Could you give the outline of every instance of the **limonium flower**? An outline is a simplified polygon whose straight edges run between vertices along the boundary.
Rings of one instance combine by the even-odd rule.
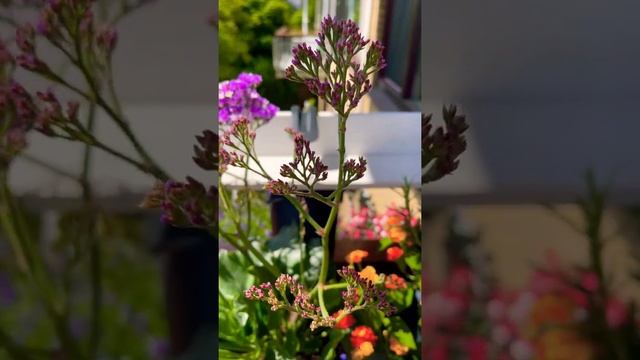
[[[262,124],[268,122],[275,116],[279,108],[272,104],[258,93],[257,88],[262,81],[262,77],[258,74],[246,73],[241,73],[236,79],[220,82],[219,87],[218,112],[219,122],[222,124],[228,124],[240,118],[247,118],[251,123]]]
[[[245,293],[245,297],[250,300],[262,301],[268,304],[273,312],[284,308],[297,313],[303,317],[312,320],[310,327],[312,331],[319,327],[333,327],[336,322],[334,317],[323,318],[319,307],[312,303],[310,296],[303,285],[290,275],[286,274],[281,274],[273,284],[267,282],[257,286],[251,286]],[[294,298],[293,302],[289,301],[290,296]]]
[[[317,50],[313,49],[305,43],[299,45],[293,49],[293,56],[292,63],[285,71],[285,76],[290,80],[306,84],[309,91],[328,103],[342,116],[347,116],[356,107],[363,96],[371,90],[372,86],[369,76],[386,67],[386,62],[382,55],[384,48],[380,42],[365,40],[354,21],[350,20],[338,20],[327,16],[322,22],[320,31],[316,40]],[[365,59],[362,64],[355,60],[357,54],[368,46]]]

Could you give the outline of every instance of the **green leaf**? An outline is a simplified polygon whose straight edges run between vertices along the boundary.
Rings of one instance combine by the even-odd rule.
[[[380,240],[380,246],[379,250],[382,251],[383,251],[394,243],[392,241],[389,237],[385,237],[381,239]]]
[[[335,359],[335,349],[345,336],[348,332],[340,330],[331,330],[329,338],[329,342],[325,346],[321,354],[321,358],[327,360],[331,360]]]
[[[420,272],[421,270],[421,256],[419,253],[415,253],[404,257],[404,260],[407,266],[412,270],[416,272]]]
[[[409,307],[413,303],[414,297],[414,289],[403,289],[401,290],[388,290],[387,296],[391,303],[395,305],[399,312]]]
[[[399,317],[395,317],[390,318],[390,323],[389,327],[391,335],[397,339],[401,344],[407,346],[411,350],[416,350],[417,348],[415,340],[413,335],[408,326]]]
[[[254,282],[254,277],[248,272],[249,266],[245,258],[238,252],[232,251],[221,250],[219,254],[219,293],[228,299],[236,299],[242,296],[245,290],[251,286]]]
[[[299,234],[299,230],[297,224],[293,223],[284,227],[275,235],[268,242],[268,248],[272,251],[284,248],[290,248],[294,244],[298,243]]]

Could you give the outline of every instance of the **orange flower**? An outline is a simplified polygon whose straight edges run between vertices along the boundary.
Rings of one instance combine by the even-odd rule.
[[[355,360],[362,360],[373,354],[374,350],[374,346],[371,342],[365,341],[367,342],[364,342],[359,346],[354,349],[352,353],[352,359]]]
[[[393,243],[399,243],[403,241],[407,238],[407,234],[405,230],[401,227],[391,227],[388,231],[389,237]]]
[[[395,261],[401,258],[404,253],[403,249],[397,246],[394,246],[387,248],[386,252],[387,260],[390,261]]]
[[[406,355],[409,351],[409,350],[408,346],[402,344],[394,337],[390,337],[389,342],[391,351],[395,353],[396,355],[401,356]]]
[[[546,326],[553,325],[561,326],[566,325],[572,322],[574,318],[574,313],[576,306],[572,301],[562,296],[556,295],[547,295],[542,297],[534,304],[531,315],[531,324],[535,329]]]
[[[361,263],[363,259],[369,255],[367,251],[361,250],[357,249],[359,250],[354,250],[349,253],[345,258],[346,261],[350,264],[357,264]]]
[[[385,283],[385,287],[392,290],[399,289],[406,289],[407,287],[406,280],[401,277],[395,274],[390,274],[386,279]]]
[[[388,216],[387,221],[387,225],[392,226],[396,226],[401,225],[404,223],[405,219],[405,217],[401,214],[397,212],[395,214]]]
[[[348,314],[339,321],[334,325],[334,328],[339,329],[345,330],[356,324],[356,320],[354,316],[350,314]],[[342,310],[339,311],[333,314],[333,318],[337,318],[342,314]]]
[[[359,272],[359,275],[364,278],[369,280],[374,283],[378,281],[378,276],[376,271],[374,267],[372,266],[366,266],[363,270]]]
[[[378,338],[370,327],[363,325],[357,327],[351,332],[350,339],[353,348],[358,348],[362,345],[367,342],[373,347]]]
[[[574,330],[558,328],[543,332],[538,342],[541,359],[556,359],[560,360],[583,359],[587,360],[595,358],[595,352],[592,344],[580,336],[578,332]]]

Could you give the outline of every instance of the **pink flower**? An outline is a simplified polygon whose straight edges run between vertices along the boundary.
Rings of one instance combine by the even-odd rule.
[[[532,276],[530,282],[530,289],[537,295],[541,295],[559,291],[565,287],[565,284],[556,276],[547,272],[540,271],[536,271]]]
[[[587,291],[594,292],[599,288],[599,281],[597,275],[593,272],[587,272],[583,274],[582,275],[581,284],[583,288],[585,288]]]
[[[466,293],[470,291],[472,278],[473,274],[469,268],[465,266],[456,266],[452,271],[451,276],[448,281],[446,285],[446,289],[452,292],[462,294]]]
[[[606,314],[607,322],[610,327],[615,328],[619,327],[628,321],[629,319],[628,309],[625,303],[620,300],[616,298],[612,298],[608,300],[606,308]]]
[[[449,360],[448,347],[448,339],[444,337],[440,336],[435,342],[433,346],[428,350],[428,355],[425,359],[436,360]]]
[[[468,354],[468,360],[488,360],[488,344],[487,340],[479,336],[474,336],[466,339],[465,348]]]

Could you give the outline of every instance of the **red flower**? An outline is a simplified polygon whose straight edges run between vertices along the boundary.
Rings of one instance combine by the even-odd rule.
[[[344,317],[338,322],[334,325],[334,328],[339,329],[345,330],[348,329],[354,325],[355,325],[356,321],[355,317],[353,315],[349,314]],[[342,311],[338,311],[332,315],[334,318],[338,318],[341,315]]]
[[[399,259],[404,253],[403,249],[399,247],[395,246],[394,246],[387,248],[386,253],[388,262],[389,261],[395,261]]]
[[[370,342],[374,345],[378,338],[370,327],[362,325],[355,328],[351,333],[350,340],[353,347],[357,348],[361,345],[366,342]]]
[[[406,289],[407,285],[404,279],[401,277],[395,274],[390,274],[386,279],[385,283],[385,287],[392,290],[399,289]]]

